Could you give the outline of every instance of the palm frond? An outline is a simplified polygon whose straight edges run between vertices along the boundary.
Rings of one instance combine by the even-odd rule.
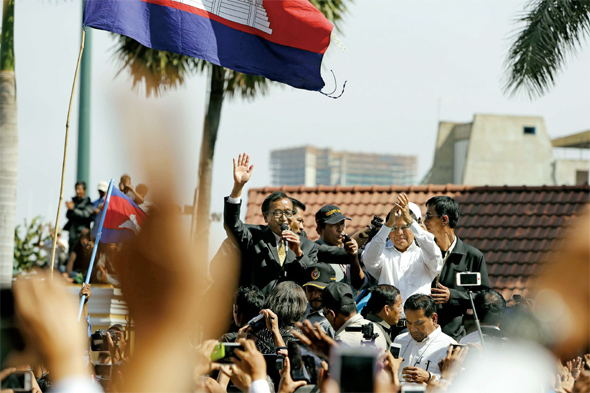
[[[526,24],[517,34],[515,41],[509,51],[505,66],[507,70],[508,77],[504,87],[504,92],[512,96],[524,89],[531,99],[539,97],[546,93],[555,83],[556,74],[563,68],[568,53],[575,53],[585,37],[590,31],[590,0],[534,0],[528,6],[529,11],[517,21]]]

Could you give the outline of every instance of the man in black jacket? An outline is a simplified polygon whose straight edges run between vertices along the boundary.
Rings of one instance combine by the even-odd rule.
[[[72,253],[80,238],[81,233],[84,228],[90,228],[94,213],[94,208],[90,198],[86,194],[86,184],[82,181],[78,181],[75,186],[76,196],[70,201],[66,201],[65,203],[68,210],[66,216],[69,220],[66,224],[63,229],[69,232],[68,240],[69,244],[69,252]]]
[[[458,221],[459,215],[459,205],[456,200],[446,196],[437,196],[426,201],[427,211],[424,217],[424,222],[428,231],[434,234],[437,243],[443,254],[443,267],[441,273],[432,281],[432,296],[437,304],[438,322],[444,333],[458,340],[466,334],[463,325],[463,316],[471,306],[466,287],[456,285],[456,274],[464,272],[481,272],[481,286],[469,287],[474,292],[490,286],[484,255],[474,247],[465,243],[455,235],[454,229]]]
[[[233,235],[241,251],[242,273],[250,277],[250,283],[260,288],[267,295],[281,281],[293,281],[303,284],[306,267],[317,262],[317,248],[313,242],[296,234],[288,229],[283,230],[284,226],[288,228],[289,220],[293,215],[293,204],[287,195],[282,192],[274,192],[266,198],[262,205],[262,213],[267,226],[258,227],[246,226],[240,219],[241,194],[244,186],[250,179],[253,168],[247,154],[239,155],[237,162],[234,158],[234,186],[230,195],[225,199],[224,216],[224,223],[229,234]]]

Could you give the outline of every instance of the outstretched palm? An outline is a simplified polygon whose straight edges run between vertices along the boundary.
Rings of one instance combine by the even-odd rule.
[[[250,160],[248,155],[245,153],[239,155],[237,163],[235,159],[233,160],[234,176],[234,180],[236,184],[244,185],[248,182],[252,174],[253,170],[253,165],[250,165]]]

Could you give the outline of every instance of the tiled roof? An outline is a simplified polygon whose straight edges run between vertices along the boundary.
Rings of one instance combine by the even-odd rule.
[[[580,215],[590,198],[590,186],[492,187],[479,187],[455,185],[427,185],[423,186],[354,186],[350,187],[334,186],[305,187],[301,186],[268,187],[249,190],[248,206],[246,222],[252,224],[264,224],[260,209],[263,199],[272,192],[280,190],[306,204],[305,229],[310,239],[316,240],[318,236],[315,227],[315,212],[325,204],[334,204],[340,207],[343,213],[353,220],[347,224],[347,233],[351,234],[368,224],[376,213],[384,218],[395,201],[398,193],[405,192],[411,201],[417,203],[424,214],[426,210],[425,203],[429,198],[439,195],[447,195],[456,199],[460,205],[460,216],[456,232],[459,237],[484,253],[492,286],[503,294],[508,301],[515,294],[527,295],[532,282],[542,269],[544,261],[549,260],[554,252],[553,248],[564,235],[564,230],[574,215]]]

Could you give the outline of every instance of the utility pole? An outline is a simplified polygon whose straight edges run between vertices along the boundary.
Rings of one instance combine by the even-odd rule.
[[[89,183],[90,177],[90,117],[91,107],[90,103],[91,85],[91,55],[92,29],[87,29],[86,32],[84,54],[81,61],[80,72],[79,107],[78,132],[77,169],[76,181],[85,181],[88,187],[92,187]]]

